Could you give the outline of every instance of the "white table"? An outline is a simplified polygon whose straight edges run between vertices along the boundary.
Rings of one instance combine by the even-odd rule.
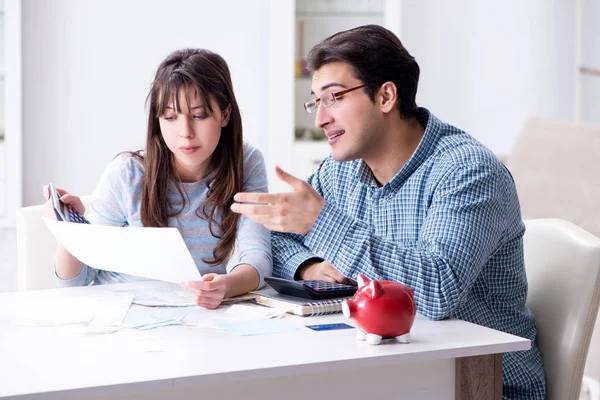
[[[29,301],[44,301],[54,296],[73,298],[101,293],[108,289],[136,288],[145,285],[138,283],[0,294],[0,397],[59,399],[70,398],[209,399],[335,399],[396,398],[417,399],[470,399],[501,398],[501,353],[529,349],[530,344],[528,340],[458,320],[430,321],[418,315],[411,332],[412,344],[402,344],[391,341],[374,346],[355,340],[355,329],[318,332],[306,329],[288,333],[240,337],[225,332],[194,327],[177,326],[160,328],[165,351],[143,352],[137,350],[133,338],[136,333],[122,331],[108,335],[85,336],[68,333],[68,328],[12,327],[16,305]],[[304,325],[338,322],[353,323],[339,314],[309,318],[292,317],[294,322]]]

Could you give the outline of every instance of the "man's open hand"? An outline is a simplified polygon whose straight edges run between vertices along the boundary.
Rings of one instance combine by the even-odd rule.
[[[277,177],[292,187],[292,191],[283,193],[237,193],[234,197],[235,202],[231,207],[232,211],[242,214],[274,231],[301,234],[307,234],[312,227],[325,203],[324,199],[306,182],[291,175],[276,166]]]

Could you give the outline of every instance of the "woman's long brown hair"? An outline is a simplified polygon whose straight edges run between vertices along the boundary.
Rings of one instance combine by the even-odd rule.
[[[133,154],[143,159],[145,173],[143,183],[141,203],[141,219],[144,226],[151,227],[168,227],[168,218],[181,214],[188,200],[180,184],[176,184],[184,206],[175,210],[169,202],[168,197],[169,180],[179,181],[176,173],[174,156],[164,141],[159,127],[159,118],[171,103],[177,112],[181,112],[178,96],[182,88],[188,96],[195,92],[204,101],[211,115],[215,112],[211,106],[211,99],[217,103],[221,111],[231,106],[228,124],[222,129],[220,139],[211,159],[211,180],[207,183],[208,189],[207,198],[196,212],[197,217],[208,220],[210,233],[219,240],[213,252],[213,259],[202,260],[209,265],[220,265],[228,259],[235,243],[239,214],[230,211],[234,194],[241,191],[243,176],[243,140],[241,116],[234,93],[229,69],[224,59],[216,54],[204,49],[186,49],[172,52],[159,66],[147,100],[149,111],[146,149],[143,155],[139,152]],[[215,231],[217,226],[220,232]]]

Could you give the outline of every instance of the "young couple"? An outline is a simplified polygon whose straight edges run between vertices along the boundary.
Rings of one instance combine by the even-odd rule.
[[[198,306],[215,309],[223,299],[257,289],[269,273],[292,279],[315,279],[346,282],[361,272],[370,278],[399,281],[414,289],[418,312],[431,319],[458,318],[531,339],[533,349],[504,355],[504,399],[543,399],[545,395],[544,370],[536,342],[535,318],[525,306],[527,285],[523,261],[523,225],[514,183],[508,171],[490,151],[466,133],[438,119],[426,109],[417,107],[415,100],[420,67],[394,34],[379,26],[369,25],[336,34],[315,46],[307,58],[312,75],[312,99],[303,104],[307,112],[315,114],[315,125],[324,130],[332,151],[306,183],[278,169],[277,176],[292,187],[292,192],[268,194],[265,167],[261,153],[243,141],[241,120],[226,62],[219,56],[206,50],[183,50],[172,53],[159,67],[150,93],[147,141],[145,151],[120,155],[110,163],[93,194],[88,218],[96,225],[178,227],[203,276],[201,281],[182,284],[196,296]],[[85,266],[61,247],[57,248],[55,272],[60,286],[121,282],[136,278]],[[84,208],[79,198],[61,190],[62,200],[82,213]],[[235,263],[227,263],[236,242],[239,256]],[[47,216],[52,216],[50,202],[46,203]]]

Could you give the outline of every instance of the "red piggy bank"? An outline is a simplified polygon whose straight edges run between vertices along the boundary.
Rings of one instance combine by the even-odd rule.
[[[357,340],[365,340],[369,344],[378,345],[383,338],[394,338],[400,342],[405,343],[410,343],[410,331],[416,315],[416,309],[413,290],[398,282],[370,280],[360,273],[358,279],[358,289],[352,298],[343,302],[342,307],[344,316],[355,320],[358,327]]]

